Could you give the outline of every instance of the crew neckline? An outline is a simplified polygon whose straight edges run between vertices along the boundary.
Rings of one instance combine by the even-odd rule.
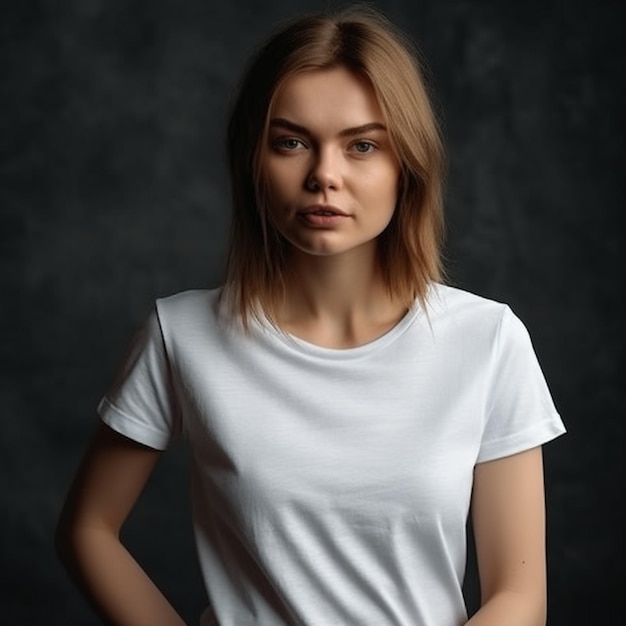
[[[255,322],[264,335],[275,343],[279,343],[293,351],[319,358],[334,360],[346,360],[360,358],[385,348],[394,342],[409,329],[412,324],[421,316],[422,308],[417,300],[413,305],[395,325],[384,333],[368,342],[357,346],[346,348],[331,348],[318,345],[275,327],[266,318]]]

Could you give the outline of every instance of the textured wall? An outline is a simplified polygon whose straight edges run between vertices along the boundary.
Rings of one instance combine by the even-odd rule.
[[[2,339],[0,482],[3,512],[0,522],[0,608],[5,624],[97,624],[53,556],[52,532],[65,490],[95,422],[94,411],[133,330],[156,297],[189,288],[218,285],[222,272],[229,207],[222,156],[224,119],[230,93],[246,55],[278,19],[325,6],[327,2],[210,2],[199,0],[68,0],[64,3],[24,1],[4,5],[0,16],[2,89],[0,94]],[[449,155],[448,210],[449,233],[448,264],[452,283],[509,303],[527,324],[569,434],[546,447],[547,490],[549,499],[550,625],[618,624],[617,562],[623,559],[621,478],[623,474],[624,366],[622,216],[624,201],[624,10],[618,1],[397,0],[377,5],[419,41],[429,64],[443,117]],[[127,529],[128,542],[191,623],[204,603],[192,542],[185,484],[186,456],[182,446],[167,453]]]

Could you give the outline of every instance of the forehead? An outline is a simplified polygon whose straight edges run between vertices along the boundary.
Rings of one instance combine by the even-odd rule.
[[[289,77],[277,90],[270,112],[270,118],[283,118],[311,128],[318,126],[344,128],[376,122],[384,123],[383,113],[373,88],[364,78],[344,67],[338,67],[333,69],[308,71]]]

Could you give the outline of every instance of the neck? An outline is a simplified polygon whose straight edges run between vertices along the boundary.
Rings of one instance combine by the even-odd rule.
[[[406,311],[404,307],[393,300],[382,277],[376,256],[371,250],[353,250],[346,255],[318,256],[306,255],[295,252],[288,260],[289,272],[286,279],[286,296],[277,324],[286,331],[314,343],[328,347],[351,347],[370,341],[388,330],[397,323]]]

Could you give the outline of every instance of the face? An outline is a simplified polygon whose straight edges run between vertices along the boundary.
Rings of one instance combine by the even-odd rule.
[[[268,140],[262,151],[262,168],[268,188],[268,211],[275,226],[296,252],[312,255],[337,255],[357,252],[375,254],[377,238],[390,222],[396,205],[400,168],[392,148],[380,106],[372,88],[362,79],[342,67],[330,70],[308,72],[290,78],[278,92],[270,114],[270,126]]]

